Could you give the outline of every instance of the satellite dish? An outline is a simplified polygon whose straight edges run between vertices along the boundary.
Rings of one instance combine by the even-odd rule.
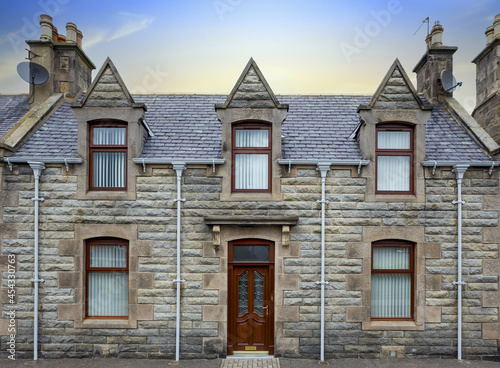
[[[19,76],[25,81],[31,84],[38,85],[45,83],[49,77],[49,73],[46,68],[38,64],[31,62],[22,62],[18,64],[17,69]]]
[[[462,86],[462,82],[457,83],[455,78],[451,72],[447,70],[442,70],[440,78],[442,87],[446,92],[451,93],[455,90],[457,86]]]

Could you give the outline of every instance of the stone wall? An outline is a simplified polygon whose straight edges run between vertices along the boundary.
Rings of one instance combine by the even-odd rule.
[[[126,358],[173,358],[175,350],[175,316],[176,238],[176,173],[168,166],[150,166],[136,178],[136,200],[98,199],[77,199],[77,169],[71,167],[69,172],[59,165],[48,165],[41,175],[40,194],[45,198],[40,207],[40,275],[45,281],[40,287],[40,355],[46,358],[104,356]],[[367,178],[358,176],[356,168],[336,167],[327,174],[326,249],[326,357],[375,357],[396,355],[410,357],[452,357],[456,355],[457,303],[456,287],[457,241],[456,180],[451,168],[425,172],[425,202],[365,202]],[[222,187],[221,168],[214,174],[211,166],[189,166],[182,177],[182,198],[182,263],[181,324],[181,358],[212,358],[225,355],[227,336],[227,242],[237,236],[253,237],[258,234],[276,241],[275,331],[276,355],[318,358],[319,346],[320,264],[321,229],[320,214],[321,180],[314,167],[293,167],[291,173],[283,168],[281,183],[282,201],[220,201]],[[500,329],[499,242],[498,214],[500,206],[497,170],[490,176],[487,169],[470,168],[466,173],[463,185],[463,255],[464,293],[463,342],[465,358],[499,354]],[[15,166],[12,172],[4,170],[2,188],[4,198],[1,218],[7,231],[0,236],[2,256],[17,255],[18,329],[16,350],[18,358],[31,358],[33,349],[33,288],[30,281],[33,270],[33,176],[29,166]],[[110,236],[130,237],[131,251],[130,291],[133,317],[126,325],[115,325],[106,321],[87,323],[82,316],[83,246],[85,237]],[[418,310],[416,321],[373,324],[369,317],[370,243],[386,236],[413,241],[417,244],[416,306]],[[299,217],[297,225],[291,227],[289,248],[280,244],[280,228],[271,226],[250,228],[222,227],[220,248],[213,246],[211,227],[205,224],[204,216],[292,216]],[[6,357],[7,336],[1,336],[0,357]]]

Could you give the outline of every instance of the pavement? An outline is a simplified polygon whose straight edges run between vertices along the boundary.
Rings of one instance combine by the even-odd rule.
[[[323,362],[307,359],[289,359],[285,358],[273,359],[238,359],[184,360],[178,362],[167,360],[143,359],[91,358],[75,359],[41,359],[36,361],[0,359],[0,368],[27,368],[31,367],[44,368],[143,368],[165,368],[169,367],[190,368],[316,368],[336,367],[341,368],[421,368],[424,364],[426,368],[500,368],[500,362],[496,361],[473,360],[437,359],[334,359]]]

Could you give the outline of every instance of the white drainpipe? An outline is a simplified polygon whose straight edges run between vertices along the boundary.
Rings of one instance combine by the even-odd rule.
[[[38,302],[38,292],[39,282],[44,282],[44,280],[38,278],[38,269],[39,239],[38,235],[39,229],[39,201],[43,201],[44,198],[39,197],[39,180],[42,170],[45,169],[45,165],[40,162],[34,162],[30,161],[28,163],[33,170],[35,182],[35,197],[31,199],[35,202],[34,217],[34,274],[33,279],[30,280],[34,283],[34,360],[36,361],[38,357],[38,313],[39,309]]]
[[[177,277],[173,282],[177,284],[176,307],[176,361],[179,361],[180,333],[180,320],[181,316],[180,311],[180,301],[181,283],[185,283],[185,280],[181,279],[181,249],[180,245],[181,241],[181,202],[185,202],[186,199],[181,198],[181,188],[182,172],[186,170],[186,166],[184,162],[173,162],[173,168],[177,174],[177,198],[173,201],[177,203]]]
[[[465,164],[460,165],[455,165],[452,172],[456,173],[457,189],[457,201],[453,201],[453,203],[458,205],[457,221],[458,245],[457,255],[458,263],[458,268],[457,272],[458,276],[458,280],[453,282],[453,285],[458,285],[458,310],[457,317],[458,321],[457,356],[458,360],[462,360],[462,286],[466,284],[462,280],[462,205],[466,203],[462,199],[462,181],[464,174],[469,166]]]
[[[316,284],[321,284],[321,314],[320,337],[320,362],[325,360],[324,354],[325,338],[325,287],[328,283],[325,279],[325,205],[330,202],[326,199],[325,193],[325,189],[326,177],[327,173],[330,169],[330,163],[318,163],[317,169],[321,174],[321,200],[318,200],[317,203],[321,203],[321,281],[317,281]]]

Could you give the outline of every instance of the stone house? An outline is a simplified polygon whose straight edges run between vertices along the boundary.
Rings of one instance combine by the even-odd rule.
[[[415,90],[399,60],[394,61],[373,96],[297,96],[275,95],[254,60],[250,59],[229,95],[131,95],[111,60],[107,59],[91,82],[92,63],[81,48],[82,33],[70,22],[65,37],[57,33],[49,16],[43,15],[41,40],[27,41],[36,62],[50,71],[47,83],[31,86],[30,95],[0,95],[0,255],[1,283],[0,356],[47,358],[107,356],[126,358],[213,358],[244,353],[325,359],[335,357],[438,357],[479,358],[500,356],[499,161],[500,146],[493,139],[500,126],[491,116],[498,110],[500,15],[495,18],[495,28],[487,30],[488,45],[474,61],[478,69],[478,104],[473,117],[439,83],[442,70],[452,71],[455,48],[442,45],[442,27],[436,23],[427,39],[427,51],[413,70],[418,76]]]

